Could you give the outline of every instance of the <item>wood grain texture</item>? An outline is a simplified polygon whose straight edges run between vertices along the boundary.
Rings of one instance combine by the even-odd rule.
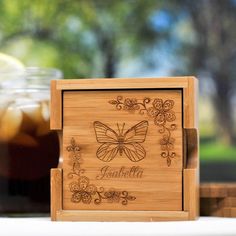
[[[183,124],[184,128],[198,128],[198,102],[195,101],[198,101],[198,81],[197,79],[193,77],[190,77],[186,80],[188,80],[188,86],[184,88],[183,89],[183,96],[184,116],[184,120]]]
[[[203,183],[205,184],[201,184],[200,191],[200,196],[201,206],[200,204],[201,215],[206,216],[230,217],[236,217],[236,183]]]
[[[201,212],[201,216],[209,216],[226,217],[236,217],[236,206],[231,206],[231,204],[228,204],[227,198],[201,198],[201,209],[200,207]]]
[[[197,86],[197,80],[193,77],[164,77],[162,78],[138,78],[63,80],[52,82],[52,119],[51,124],[53,129],[63,129],[62,145],[63,157],[61,180],[56,182],[52,175],[52,204],[51,208],[52,220],[73,221],[152,221],[175,220],[192,220],[198,217],[198,187],[199,175],[198,152]],[[101,134],[118,135],[114,138],[120,141],[113,145],[118,145],[117,151],[108,158],[104,154],[104,147],[108,144],[98,141]],[[135,146],[125,143],[126,133],[130,134],[141,126]],[[104,166],[108,166],[113,174],[108,175],[100,179],[96,178]],[[114,177],[114,173],[123,172],[123,168],[130,171],[127,178]],[[134,173],[132,166],[142,170],[138,177],[130,178],[130,173]],[[137,151],[135,155],[124,151],[131,147]],[[232,213],[225,206],[224,215]],[[107,127],[105,133],[101,127]],[[99,201],[95,201],[95,196],[99,193],[97,197]],[[159,133],[161,126],[164,131]],[[116,109],[119,105],[122,109]],[[140,136],[146,137],[140,140]]]
[[[199,167],[199,141],[198,130],[195,128],[191,128],[193,129],[185,129],[186,134],[187,138],[187,146],[186,150],[188,159],[187,160],[187,168],[190,169],[195,169]]]
[[[57,83],[56,89],[61,90],[84,90],[117,89],[149,89],[155,88],[153,89],[172,88],[187,88],[189,85],[189,78],[191,82],[193,77],[189,77],[172,77],[150,78],[113,78],[109,79],[103,78],[95,79],[65,80],[58,80]]]
[[[56,169],[51,169],[51,219],[52,221],[56,221],[57,219],[57,213],[61,211],[62,209],[62,170],[58,168],[54,168]]]
[[[189,220],[192,220],[196,219],[199,215],[199,191],[197,181],[195,181],[199,178],[197,178],[198,174],[197,169],[184,169],[184,210],[188,212],[189,214]]]
[[[64,156],[63,168],[64,172],[63,183],[63,203],[64,209],[69,210],[75,209],[94,210],[166,210],[182,210],[182,172],[183,168],[182,129],[182,94],[180,90],[153,90],[125,91],[119,90],[117,91],[72,91],[64,92],[64,125],[63,130]],[[99,121],[111,128],[118,134],[118,130],[117,123],[121,127],[124,122],[124,127],[125,131],[144,120],[148,122],[148,129],[145,141],[141,143],[146,153],[145,159],[133,163],[124,153],[122,156],[118,153],[111,161],[105,162],[96,157],[96,152],[102,144],[97,142],[94,127],[93,128],[94,121]],[[68,176],[72,169],[70,154],[67,150],[72,137],[77,141],[80,149],[83,160],[82,168],[85,169],[86,175],[89,179],[89,183],[98,187],[102,186],[105,189],[117,189],[121,191],[128,191],[132,195],[137,199],[124,206],[123,204],[106,202],[97,205],[92,202],[88,204],[78,203],[71,202],[72,193],[68,187],[72,181]],[[157,131],[164,127],[155,125],[154,117],[150,117],[147,112],[142,115],[136,110],[130,110],[123,109],[119,110],[108,102],[117,98],[118,96],[122,96],[124,101],[129,98],[135,98],[138,102],[142,102],[145,97],[151,98],[151,102],[147,106],[152,109],[154,100],[157,99],[162,99],[163,103],[167,100],[175,101],[171,110],[175,115],[173,122],[166,122],[166,127],[170,128],[170,124],[174,124],[178,127],[172,132],[170,139],[173,139],[173,146],[170,151],[176,154],[175,158],[171,158],[171,165],[168,166],[166,158],[161,157],[165,144],[161,145],[160,143],[164,136],[167,141],[168,131],[162,133]],[[101,171],[106,165],[112,170],[118,171],[123,167],[128,170],[134,167],[138,167],[143,170],[142,178],[105,178],[101,180],[97,178]]]
[[[50,109],[50,128],[53,130],[61,130],[62,128],[62,91],[57,89],[57,85],[58,81],[56,80],[52,80],[51,83],[51,90]]]
[[[200,187],[200,197],[205,198],[223,198],[228,196],[228,190],[226,185],[225,184],[213,183],[202,183]]]
[[[60,221],[100,221],[98,222],[105,221],[107,222],[112,221],[119,221],[123,222],[126,221],[133,222],[137,221],[142,222],[165,221],[173,221],[188,220],[188,212],[180,211],[132,211],[134,212],[127,211],[91,211],[85,210],[77,211],[73,211],[65,210],[67,211],[58,212],[57,215],[57,220]]]
[[[236,197],[236,183],[227,183],[227,193],[228,197]]]
[[[236,183],[217,183],[211,182],[213,183],[202,183],[200,186],[200,195],[203,199],[203,197],[208,198],[217,198],[232,197],[236,197]]]
[[[186,144],[186,150],[187,156],[186,167],[184,170],[184,178],[183,176],[184,182],[184,210],[189,212],[189,219],[191,220],[196,219],[199,215],[199,163],[198,136],[197,129],[185,129],[186,139],[187,139]]]
[[[217,198],[220,199],[219,204],[218,202],[219,207],[236,207],[236,197],[226,197],[222,198]]]
[[[223,212],[223,216],[226,217],[231,217],[235,218],[236,216],[236,207],[227,207],[225,208],[224,208]]]

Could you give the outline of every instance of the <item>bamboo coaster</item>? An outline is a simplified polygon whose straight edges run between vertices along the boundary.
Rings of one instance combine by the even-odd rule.
[[[236,217],[236,183],[205,183],[200,185],[200,214],[203,216],[208,216],[229,217]]]

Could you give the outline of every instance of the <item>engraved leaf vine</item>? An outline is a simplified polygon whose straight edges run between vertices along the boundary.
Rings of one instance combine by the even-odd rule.
[[[137,198],[129,194],[128,191],[120,191],[113,189],[105,190],[104,187],[97,187],[93,184],[90,183],[90,179],[84,175],[85,170],[80,167],[83,162],[79,146],[76,142],[74,138],[71,138],[70,145],[65,148],[69,153],[70,163],[72,167],[71,172],[68,173],[68,178],[72,179],[77,176],[77,181],[72,181],[69,186],[70,192],[72,192],[71,201],[77,203],[89,204],[93,202],[98,205],[105,201],[109,203],[120,203],[123,205],[127,205],[129,201],[133,201]]]
[[[125,110],[131,113],[138,111],[142,115],[146,114],[153,119],[155,125],[159,127],[158,132],[162,134],[162,137],[160,141],[161,149],[162,149],[161,156],[164,158],[166,158],[167,166],[170,166],[172,159],[177,155],[174,151],[174,146],[175,140],[172,136],[172,132],[177,129],[177,125],[171,122],[176,120],[175,112],[172,110],[174,106],[174,100],[167,100],[163,101],[162,99],[158,98],[153,99],[153,100],[149,98],[145,98],[141,101],[139,101],[135,98],[124,98],[121,96],[117,96],[116,100],[110,100],[109,103],[115,106],[117,110]]]

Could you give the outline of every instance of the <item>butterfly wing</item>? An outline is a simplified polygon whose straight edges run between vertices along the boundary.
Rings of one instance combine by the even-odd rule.
[[[110,128],[106,125],[98,121],[95,121],[94,124],[94,128],[96,136],[97,142],[100,143],[117,143],[118,137],[118,136],[114,130]]]
[[[139,144],[145,141],[147,131],[148,127],[148,121],[142,121],[135,125],[125,132],[124,137],[124,142],[122,148],[125,154],[131,161],[136,162],[141,160],[145,158],[146,153],[143,147]],[[117,133],[106,125],[98,121],[94,121],[94,127],[95,131],[97,140],[100,143],[104,143],[97,149],[97,157],[104,162],[108,162],[112,160],[116,156],[119,151],[120,146],[119,146]]]
[[[148,121],[142,121],[140,122],[129,129],[125,132],[124,137],[124,142],[125,144],[130,143],[141,143],[145,141],[148,128]]]
[[[146,154],[146,153],[144,149],[139,143],[141,143],[145,141],[148,128],[148,121],[142,121],[140,122],[125,132],[124,137],[124,143],[123,150],[125,154],[131,161],[136,162],[137,162],[145,158]]]
[[[125,154],[132,162],[136,162],[140,161],[145,158],[146,154],[146,152],[142,146],[138,143],[132,143],[128,144],[125,144],[123,149]]]
[[[97,153],[97,158],[105,162],[109,162],[110,161],[117,155],[119,146],[118,145],[118,136],[115,131],[110,128],[106,125],[98,121],[95,121],[94,124],[94,128],[96,136],[97,142],[102,144],[98,149],[96,155]]]
[[[98,149],[96,154],[97,154],[98,159],[100,159],[100,160],[105,162],[109,162],[117,155],[118,151],[118,144],[109,143],[105,143],[101,145]]]

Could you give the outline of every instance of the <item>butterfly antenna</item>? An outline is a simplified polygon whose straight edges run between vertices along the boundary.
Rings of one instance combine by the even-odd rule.
[[[120,131],[119,124],[117,122],[118,133],[119,131],[119,137],[120,135]]]
[[[123,123],[122,129],[122,133],[120,134],[124,135],[123,134],[125,123]]]

